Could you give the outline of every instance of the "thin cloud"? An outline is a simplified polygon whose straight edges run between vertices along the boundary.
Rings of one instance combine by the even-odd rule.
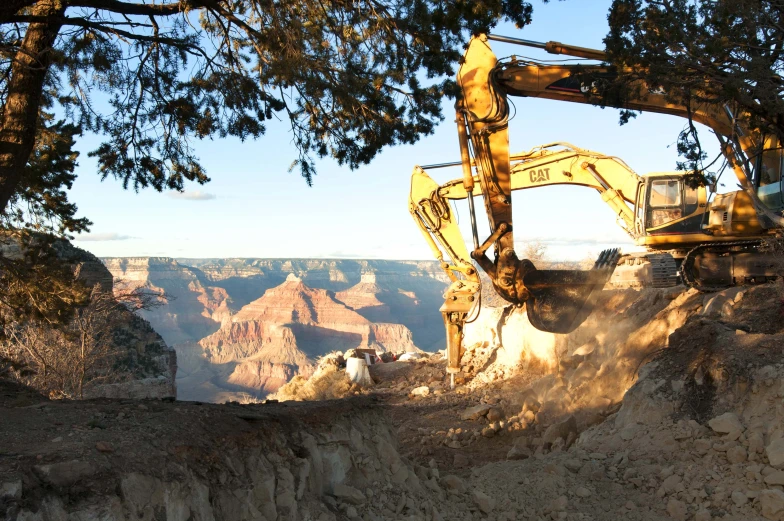
[[[130,240],[139,238],[132,236],[115,233],[94,233],[81,236],[77,236],[74,241],[87,242],[116,241]]]
[[[203,201],[216,199],[216,195],[209,193],[196,190],[195,191],[173,192],[169,192],[169,197],[176,199],[195,201]]]
[[[359,254],[355,253],[342,251],[339,250],[328,253],[321,258],[334,259],[332,258],[343,259],[365,259],[369,258],[368,255]]]

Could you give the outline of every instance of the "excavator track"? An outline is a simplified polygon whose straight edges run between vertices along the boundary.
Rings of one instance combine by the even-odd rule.
[[[609,285],[616,288],[637,288],[650,287],[663,288],[676,286],[680,283],[680,279],[677,261],[668,253],[649,253],[628,254],[623,256],[619,262],[614,275]]]
[[[679,279],[678,267],[676,262],[672,255],[665,253],[659,254],[648,254],[647,257],[652,266],[652,282],[651,286],[657,288],[664,288],[678,285]]]
[[[762,240],[746,240],[723,243],[704,243],[696,246],[688,251],[681,264],[680,272],[683,283],[687,286],[703,292],[721,291],[729,287],[746,284],[765,282],[781,276],[784,266],[780,257],[772,253],[759,251],[766,242]],[[753,270],[744,272],[735,268],[733,261],[741,255],[754,255],[757,260],[752,264]],[[713,282],[707,283],[704,276],[702,281],[699,272],[704,272]],[[705,265],[700,264],[699,269],[695,269],[696,262],[701,256]],[[720,258],[726,259],[723,263],[714,262]],[[724,278],[718,284],[714,281]],[[714,256],[713,260],[707,257]]]

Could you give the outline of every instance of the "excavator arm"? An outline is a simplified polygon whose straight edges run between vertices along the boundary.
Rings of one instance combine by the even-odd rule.
[[[470,198],[471,191],[467,190],[464,177],[438,185],[426,172],[424,168],[416,166],[412,175],[409,202],[409,210],[434,254],[451,280],[442,309],[448,338],[447,371],[452,374],[459,372],[459,361],[462,356],[462,330],[471,309],[479,299],[480,279],[470,259],[483,255],[497,233],[480,245],[476,241],[473,252],[469,254],[449,202]],[[597,190],[630,235],[636,239],[633,204],[642,180],[631,168],[618,158],[579,148],[567,143],[554,143],[537,147],[527,152],[511,156],[509,183],[510,191],[523,190],[556,184],[583,186]],[[481,183],[477,175],[472,175],[471,186]],[[463,164],[458,162],[438,166],[457,166]]]
[[[753,201],[756,211],[776,227],[784,227],[784,219],[777,213],[784,205],[779,179],[783,178],[781,145],[775,136],[762,135],[748,128],[744,122],[749,119],[748,115],[728,105],[721,107],[706,103],[695,103],[689,106],[672,102],[664,92],[650,88],[640,80],[638,92],[645,93],[636,99],[631,99],[615,107],[678,116],[704,124],[714,131],[720,142],[722,152],[727,159],[741,186]],[[509,96],[532,97],[586,104],[602,101],[593,85],[584,85],[579,78],[591,77],[595,81],[616,76],[618,69],[607,65],[547,65],[532,61],[511,60],[498,63],[487,81],[498,90],[494,95],[500,99]],[[542,49],[553,54],[562,54],[602,61],[606,60],[606,54],[599,50],[566,45],[556,42],[543,43],[492,35],[481,35],[472,39],[466,54],[466,59],[475,52],[474,47],[487,52],[487,38]]]
[[[457,78],[462,94],[457,106],[457,122],[463,172],[463,182],[467,192],[470,210],[473,216],[474,167],[481,191],[491,231],[490,236],[479,245],[475,225],[472,230],[475,246],[471,256],[488,275],[497,293],[508,302],[518,305],[526,305],[528,319],[537,329],[558,333],[568,333],[581,323],[590,311],[590,296],[602,287],[612,274],[618,254],[617,250],[603,253],[593,270],[586,271],[564,270],[539,270],[529,259],[519,259],[514,249],[512,218],[512,168],[509,151],[508,124],[508,105],[505,91],[493,80],[498,61],[488,45],[469,46]],[[495,255],[492,261],[486,254],[492,245]]]
[[[451,282],[445,294],[445,302],[441,309],[446,329],[447,339],[447,369],[454,387],[454,376],[459,370],[459,362],[462,356],[462,343],[463,329],[469,313],[479,298],[480,280],[477,272],[473,265],[448,201],[438,195],[439,186],[420,167],[416,167],[412,176],[411,188],[409,196],[409,210],[435,256],[449,277]]]
[[[581,186],[596,189],[621,223],[626,232],[634,239],[638,236],[635,226],[634,206],[641,179],[628,165],[619,158],[579,148],[568,143],[552,143],[537,147],[527,152],[511,156],[510,191],[521,190],[551,185],[566,185]],[[438,189],[437,195],[444,200],[462,200],[468,197],[463,178],[443,183]],[[480,182],[475,175],[474,183]]]

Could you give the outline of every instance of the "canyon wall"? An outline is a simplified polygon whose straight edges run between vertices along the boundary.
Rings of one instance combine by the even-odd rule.
[[[152,258],[107,258],[102,260],[117,281],[132,286],[142,286],[169,297],[166,304],[143,315],[178,352],[180,363],[178,385],[180,399],[214,401],[260,398],[276,389],[296,375],[310,376],[318,357],[335,350],[343,351],[353,348],[373,348],[378,351],[408,352],[419,348],[430,351],[443,348],[444,338],[440,311],[447,278],[436,262],[302,259],[176,259]]]

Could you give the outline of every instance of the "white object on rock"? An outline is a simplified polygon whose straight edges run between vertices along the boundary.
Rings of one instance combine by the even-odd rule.
[[[372,386],[374,383],[369,372],[366,360],[358,358],[348,358],[346,361],[346,373],[351,381],[362,386]]]

